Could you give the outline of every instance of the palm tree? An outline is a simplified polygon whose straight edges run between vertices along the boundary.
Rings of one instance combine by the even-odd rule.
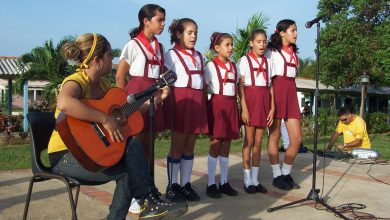
[[[50,83],[44,87],[43,92],[43,96],[45,100],[54,100],[58,85],[61,84],[62,80],[73,71],[74,68],[68,64],[68,62],[61,56],[60,52],[61,48],[66,42],[72,41],[76,38],[69,36],[65,36],[55,47],[52,40],[47,40],[43,46],[36,47],[29,52],[22,55],[19,59],[19,66],[21,69],[21,74],[18,76],[16,89],[18,93],[22,93],[22,87],[23,83],[27,80],[46,80]],[[29,68],[22,68],[27,65]]]
[[[236,34],[233,34],[234,46],[234,51],[233,58],[234,62],[237,62],[239,58],[245,55],[249,52],[250,48],[249,46],[250,36],[251,32],[256,29],[262,29],[266,31],[268,25],[269,17],[262,13],[257,13],[250,17],[247,24],[245,28],[237,28]]]
[[[205,52],[204,58],[205,56],[205,64],[206,64],[211,61],[213,61],[215,54],[215,52],[213,50],[209,49]]]
[[[299,75],[297,76],[301,77],[314,79],[315,78],[316,68],[316,62],[310,58],[305,58],[303,59],[299,58],[299,69],[298,71]]]

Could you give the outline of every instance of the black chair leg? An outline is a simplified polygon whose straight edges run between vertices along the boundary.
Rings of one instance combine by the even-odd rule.
[[[72,211],[72,220],[77,220],[77,215],[75,202],[73,196],[72,189],[69,183],[66,180],[64,181],[67,187],[70,203],[70,204]],[[78,192],[77,193],[78,195]]]
[[[32,190],[35,178],[33,175],[30,180],[29,187],[27,195],[25,207],[24,209],[23,220],[26,220],[27,218],[27,217],[29,206],[30,201],[31,197]]]
[[[80,189],[80,185],[77,185],[76,188],[76,193],[74,202],[75,204],[75,208],[77,209],[78,200]]]

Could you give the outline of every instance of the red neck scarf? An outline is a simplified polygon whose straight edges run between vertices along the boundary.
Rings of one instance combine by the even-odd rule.
[[[143,31],[141,31],[137,36],[136,38],[140,41],[145,48],[152,54],[152,60],[156,59],[157,61],[160,65],[161,67],[161,61],[157,56],[159,48],[159,44],[157,38],[155,37],[153,37],[154,43],[154,45],[155,43],[154,48],[155,46],[154,51],[149,42],[149,41],[145,35]]]
[[[248,56],[252,57],[259,66],[259,70],[257,74],[257,77],[261,72],[263,75],[263,77],[266,82],[267,82],[267,75],[266,71],[263,67],[263,66],[266,62],[266,58],[263,56],[259,57],[261,58],[261,63],[259,62],[257,57],[255,55],[252,49],[248,54]]]
[[[195,49],[193,48],[189,50],[192,52],[189,52],[178,44],[176,44],[174,45],[174,49],[175,49],[188,56],[190,56],[191,59],[193,64],[195,67],[195,68],[197,67],[197,63],[195,57]]]
[[[290,61],[288,62],[292,63],[292,61],[296,61],[294,62],[297,67],[298,67],[299,63],[298,61],[298,57],[296,53],[294,51],[292,47],[293,46],[288,46],[290,47],[282,47],[282,50],[286,52],[288,55],[289,53],[290,59]]]
[[[229,72],[233,73],[233,66],[231,62],[229,61],[228,60],[229,65],[229,69],[227,69],[226,65],[217,57],[216,56],[213,60],[217,65],[218,66],[226,71],[225,74],[223,81],[223,85],[224,83],[225,85],[228,78],[228,74]],[[217,66],[216,68],[218,68]]]

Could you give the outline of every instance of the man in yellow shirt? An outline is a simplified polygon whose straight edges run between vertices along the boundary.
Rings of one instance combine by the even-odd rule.
[[[331,138],[327,149],[330,150],[333,146],[339,136],[343,135],[344,140],[344,144],[338,146],[339,149],[350,152],[354,148],[363,148],[370,149],[371,145],[366,128],[366,124],[362,118],[354,114],[349,106],[345,106],[339,110],[338,114],[339,118],[339,122],[335,131]]]

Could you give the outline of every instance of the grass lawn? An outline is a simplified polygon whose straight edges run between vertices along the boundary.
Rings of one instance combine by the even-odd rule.
[[[5,170],[24,169],[31,168],[31,163],[30,156],[29,145],[13,145],[11,146],[0,146],[0,170]],[[377,150],[380,151],[382,155],[382,159],[390,159],[390,132],[385,134],[378,134],[370,135],[370,139],[372,143],[372,147]],[[155,144],[155,158],[165,158],[168,152],[170,140],[157,140]],[[195,151],[195,155],[207,155],[208,149],[209,139],[198,139],[196,145]],[[242,139],[240,139],[232,142],[231,151],[234,153],[241,152]],[[329,137],[319,137],[317,148],[322,150],[329,139]],[[305,138],[303,142],[306,147],[313,150],[313,137],[309,138]],[[263,140],[263,145],[262,149],[265,150],[267,145],[267,137],[265,136]],[[48,159],[46,154],[41,155],[47,164]],[[341,136],[338,140],[340,144],[342,141]]]

